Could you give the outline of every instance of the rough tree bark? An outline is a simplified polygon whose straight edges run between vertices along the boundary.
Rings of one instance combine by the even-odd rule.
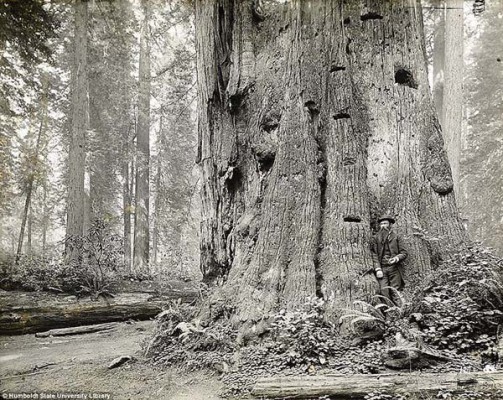
[[[87,31],[88,9],[87,1],[80,0],[75,3],[75,21],[74,54],[71,88],[71,103],[72,107],[71,132],[68,161],[69,166],[68,183],[67,218],[66,236],[82,236],[84,232],[85,206],[84,199],[86,195],[84,187],[86,150],[85,135],[88,125],[88,97],[87,78]],[[67,255],[72,259],[77,255],[71,252]]]
[[[149,8],[147,0],[142,0],[142,7],[144,14],[140,35],[139,85],[138,112],[137,149],[135,198],[136,204],[135,215],[134,238],[133,268],[135,272],[144,272],[148,269],[149,255],[149,176],[150,142],[149,136],[150,122],[150,64],[149,31],[148,25],[149,15]]]
[[[448,257],[465,242],[466,236],[458,216],[449,166],[427,79],[421,9],[419,3],[413,0],[382,2],[308,1],[270,2],[265,5],[255,1],[197,0],[196,5],[199,139],[198,158],[203,177],[202,198],[201,266],[206,282],[224,283],[215,291],[204,311],[213,319],[226,312],[237,326],[248,329],[282,308],[291,310],[316,295],[327,300],[328,315],[334,317],[356,299],[367,298],[375,291],[376,281],[372,274],[366,274],[374,262],[368,246],[372,224],[380,213],[389,212],[397,216],[396,230],[404,237],[410,255],[406,268],[406,280],[410,285],[437,267],[440,260]]]
[[[463,0],[450,0],[446,9],[445,30],[445,64],[442,109],[443,121],[442,128],[448,157],[451,167],[455,193],[457,198],[459,198],[459,185],[460,174],[459,170],[463,129],[463,72],[464,68],[463,49]]]

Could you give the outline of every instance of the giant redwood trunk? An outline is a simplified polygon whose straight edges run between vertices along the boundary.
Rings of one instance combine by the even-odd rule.
[[[420,5],[414,0],[369,2],[351,1],[303,1],[269,2],[264,6],[255,1],[197,0],[196,4],[197,54],[199,98],[199,141],[198,158],[203,174],[203,214],[201,238],[201,266],[206,281],[222,284],[212,296],[209,311],[213,318],[225,311],[237,325],[251,326],[282,308],[293,309],[315,295],[325,298],[331,315],[374,292],[377,283],[372,274],[366,274],[374,262],[368,246],[374,221],[379,214],[389,212],[397,217],[396,231],[403,236],[409,251],[405,280],[410,286],[461,247],[465,240],[453,193],[453,184],[440,129],[428,86]]]

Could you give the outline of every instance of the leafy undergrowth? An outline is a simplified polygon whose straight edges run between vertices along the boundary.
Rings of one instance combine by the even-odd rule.
[[[223,320],[205,328],[196,322],[197,308],[173,302],[169,308],[159,315],[156,335],[145,346],[145,350],[155,364],[169,366],[182,366],[190,370],[211,369],[220,372],[229,396],[246,395],[259,376],[337,373],[342,374],[372,374],[390,372],[381,356],[391,347],[397,346],[400,337],[419,347],[441,352],[448,361],[432,363],[427,369],[431,372],[481,371],[487,363],[497,367],[497,354],[495,348],[503,313],[503,285],[501,279],[502,262],[483,250],[474,250],[459,261],[443,265],[441,271],[418,287],[411,300],[395,307],[381,303],[373,304],[357,302],[355,310],[348,311],[346,322],[364,337],[344,336],[339,333],[339,326],[326,322],[324,315],[324,302],[319,299],[311,299],[300,309],[293,311],[280,310],[271,320],[267,332],[244,347],[237,344],[237,332]],[[452,397],[447,393],[440,393],[438,398],[485,398],[467,392],[465,397]],[[369,400],[394,398],[381,393],[373,393]],[[368,335],[364,328],[373,327],[375,335]]]
[[[415,305],[412,310],[410,319],[416,322],[422,332],[425,342],[434,346],[439,349],[449,349],[458,353],[475,352],[485,352],[486,356],[490,358],[495,349],[503,322],[503,260],[495,258],[487,250],[475,248],[469,253],[463,256],[459,262],[451,262],[442,266],[440,270],[423,284],[415,294],[411,303]]]
[[[23,255],[17,261],[14,255],[0,257],[0,288],[7,290],[17,290],[62,292],[80,295],[90,295],[109,294],[110,289],[117,281],[119,276],[118,272],[122,267],[122,239],[117,235],[101,220],[95,220],[89,228],[85,235],[68,237],[65,244],[74,257],[70,259],[65,254],[39,255]]]

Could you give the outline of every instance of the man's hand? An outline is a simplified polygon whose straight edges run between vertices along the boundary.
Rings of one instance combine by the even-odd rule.
[[[390,258],[388,262],[390,265],[398,263],[400,260],[398,256],[394,256],[396,257],[392,257],[391,260]]]
[[[383,278],[383,273],[381,269],[376,269],[376,277],[379,279]]]

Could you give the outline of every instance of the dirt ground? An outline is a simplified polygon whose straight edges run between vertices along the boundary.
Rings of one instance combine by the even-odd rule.
[[[118,323],[114,329],[109,331],[62,337],[36,338],[34,334],[18,336],[0,337],[0,391],[6,399],[6,393],[34,392],[87,394],[88,398],[97,393],[109,393],[113,399],[131,399],[210,400],[219,399],[222,386],[217,377],[199,373],[186,374],[177,370],[162,370],[147,364],[141,354],[141,344],[149,335],[153,328],[153,321],[130,323]],[[122,355],[130,355],[135,357],[134,361],[114,369],[107,369],[113,359]]]

